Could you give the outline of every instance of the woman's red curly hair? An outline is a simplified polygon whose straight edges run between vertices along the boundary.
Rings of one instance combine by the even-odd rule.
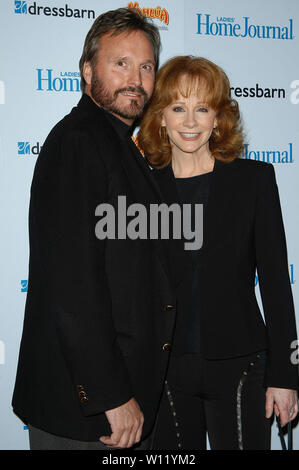
[[[150,104],[143,117],[137,138],[139,146],[145,154],[149,162],[153,167],[162,168],[168,165],[171,160],[171,145],[165,130],[161,125],[163,110],[178,99],[178,93],[185,97],[194,92],[209,106],[217,112],[217,127],[213,130],[209,142],[210,151],[215,158],[224,161],[229,162],[240,156],[244,149],[244,140],[238,102],[230,97],[230,85],[228,77],[220,67],[207,59],[201,57],[187,56],[178,56],[168,60],[160,69],[157,74],[154,92]]]

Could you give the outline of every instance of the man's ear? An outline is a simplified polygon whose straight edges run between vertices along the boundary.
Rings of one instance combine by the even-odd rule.
[[[89,85],[91,84],[92,74],[92,69],[90,63],[91,62],[84,62],[83,69],[83,76],[87,85]]]

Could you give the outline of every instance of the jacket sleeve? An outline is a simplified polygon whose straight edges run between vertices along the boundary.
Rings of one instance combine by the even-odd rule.
[[[51,310],[61,350],[68,367],[76,396],[85,416],[93,415],[116,407],[128,401],[133,395],[126,365],[118,344],[112,316],[109,288],[105,271],[105,240],[98,240],[95,235],[96,218],[95,213],[96,206],[102,202],[108,202],[107,173],[99,152],[86,132],[72,131],[60,138],[59,143],[46,143],[36,177],[32,195],[35,215],[35,227],[39,237],[41,259],[45,260],[44,267],[49,283],[46,289],[51,289]]]
[[[267,332],[268,346],[265,380],[264,386],[294,389],[298,389],[298,365],[291,362],[292,342],[297,339],[294,307],[289,274],[286,241],[279,196],[273,164],[265,164],[259,168],[257,201],[255,227],[256,264]]]

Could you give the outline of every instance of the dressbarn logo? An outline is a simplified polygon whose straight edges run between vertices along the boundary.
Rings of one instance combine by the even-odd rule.
[[[28,292],[28,280],[21,280],[21,292]]]
[[[262,149],[250,149],[249,144],[244,144],[244,153],[243,155],[245,159],[249,159],[253,160],[262,161],[267,163],[278,164],[289,164],[294,163],[293,154],[293,143],[288,143],[287,147],[282,150],[266,149],[268,150]]]
[[[37,86],[36,91],[61,92],[81,92],[80,83],[80,72],[63,72],[55,73],[53,69],[49,69],[37,68]]]
[[[95,10],[79,9],[71,9],[67,3],[63,6],[55,7],[43,5],[41,6],[34,2],[30,4],[26,1],[14,0],[14,13],[20,15],[44,16],[61,17],[67,18],[86,19],[95,19]]]
[[[262,87],[256,82],[255,86],[249,87],[238,87],[240,86],[230,88],[231,92],[231,95],[237,98],[241,97],[250,98],[263,98],[282,99],[286,99],[286,90],[283,88],[276,88]]]
[[[30,142],[26,141],[19,141],[18,144],[18,155],[22,156],[29,155],[39,155],[40,152],[42,147],[40,143],[38,142],[32,145]]]
[[[291,93],[290,100],[292,104],[299,104],[299,80],[293,80],[291,83],[290,87],[292,91]]]
[[[287,23],[283,25],[270,25],[256,24],[247,16],[243,17],[241,21],[231,17],[216,17],[216,20],[209,14],[197,13],[197,34],[211,36],[216,36],[238,38],[261,39],[294,40],[293,27],[293,19],[289,19]]]

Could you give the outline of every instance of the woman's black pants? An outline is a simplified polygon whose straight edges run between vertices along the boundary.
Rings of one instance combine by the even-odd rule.
[[[180,356],[171,356],[164,391],[161,401],[156,423],[155,435],[153,449],[159,449],[202,450],[206,449],[206,435],[208,435],[211,450],[263,450],[270,449],[271,433],[271,419],[265,418],[265,390],[263,384],[265,361],[265,354],[261,352],[246,356],[222,360],[205,360],[198,354],[187,354]]]

